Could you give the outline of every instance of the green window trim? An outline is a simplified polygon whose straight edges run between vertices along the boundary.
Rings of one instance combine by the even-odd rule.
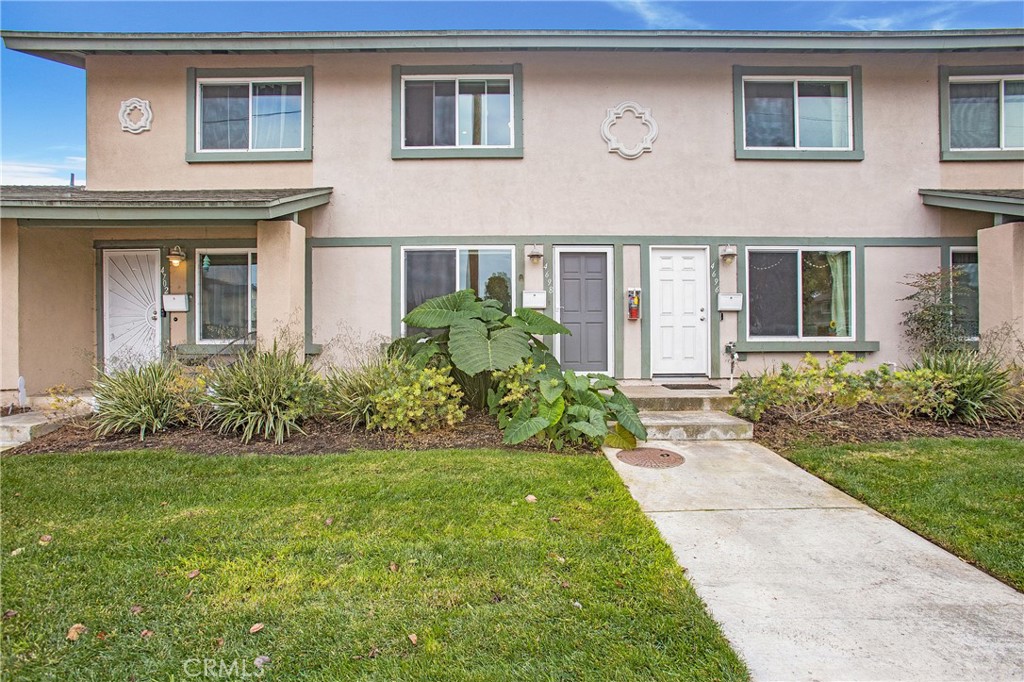
[[[495,158],[523,158],[523,88],[522,65],[517,63],[502,65],[428,66],[392,65],[392,159]],[[513,126],[512,145],[508,147],[485,147],[481,148],[465,147],[426,148],[404,147],[402,134],[403,112],[403,76],[433,76],[441,77],[457,75],[477,75],[512,76],[512,122]]]
[[[848,67],[760,67],[733,65],[734,136],[735,158],[739,160],[799,160],[822,161],[859,161],[864,159],[863,111],[862,104],[862,73],[859,64]],[[839,150],[815,149],[747,149],[745,142],[744,117],[744,78],[750,76],[777,76],[781,78],[807,78],[836,77],[850,80],[850,95],[851,103],[853,148]]]
[[[312,161],[313,113],[313,66],[294,68],[248,68],[226,69],[200,69],[192,67],[187,69],[186,114],[186,161],[190,163]],[[196,144],[197,132],[197,81],[206,78],[236,78],[240,81],[255,78],[301,78],[303,82],[303,149],[282,151],[267,150],[249,151],[199,151]]]
[[[959,150],[951,148],[950,109],[950,78],[961,76],[990,76],[999,77],[1024,75],[1024,66],[1019,65],[959,67],[939,65],[939,76],[940,161],[1024,161],[1024,149],[997,149]]]

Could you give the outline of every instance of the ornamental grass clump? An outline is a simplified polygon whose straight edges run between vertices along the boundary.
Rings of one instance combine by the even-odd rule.
[[[183,369],[176,363],[153,362],[136,368],[129,368],[101,374],[92,384],[96,403],[96,414],[93,421],[96,435],[101,436],[113,433],[139,433],[140,441],[147,435],[181,422],[184,414],[177,387]]]
[[[272,349],[247,351],[240,354],[235,362],[217,367],[210,378],[210,394],[208,398],[214,409],[214,422],[219,425],[220,432],[239,432],[245,444],[257,436],[280,444],[295,431],[302,433],[301,423],[318,412],[322,400],[323,382],[310,366],[299,360],[294,350],[279,350],[276,342]]]
[[[973,350],[959,350],[954,352],[926,354],[914,363],[913,369],[925,369],[948,376],[954,395],[950,417],[971,425],[986,424],[992,418],[1020,421],[1024,416],[1024,402],[1015,389],[1011,369],[1003,366],[997,358],[985,356]]]

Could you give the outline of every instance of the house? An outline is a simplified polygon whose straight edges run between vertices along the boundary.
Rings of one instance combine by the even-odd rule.
[[[868,365],[907,359],[899,323],[906,275],[950,266],[964,270],[977,293],[970,303],[983,330],[1009,322],[1024,337],[1024,29],[879,33],[499,31],[475,32],[140,34],[3,32],[8,48],[85,70],[87,83],[87,187],[4,187],[0,193],[0,350],[5,393],[24,377],[31,394],[55,384],[86,385],[96,365],[229,351],[240,344],[283,338],[302,340],[305,352],[337,359],[336,336],[349,326],[361,335],[400,336],[404,312],[429,297],[469,286],[510,309],[519,305],[547,311],[575,332],[554,346],[565,367],[632,378],[690,375],[716,378],[827,350],[854,352]]]

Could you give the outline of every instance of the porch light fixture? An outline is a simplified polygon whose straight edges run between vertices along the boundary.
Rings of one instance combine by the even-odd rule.
[[[175,245],[170,251],[167,256],[167,259],[173,267],[177,267],[186,260],[186,255],[180,246]]]
[[[531,246],[531,250],[527,255],[533,265],[537,265],[540,264],[543,258],[543,253],[540,245],[535,244]]]
[[[733,244],[727,244],[719,246],[719,254],[722,261],[725,265],[731,265],[735,260],[737,255],[738,249],[737,245]]]

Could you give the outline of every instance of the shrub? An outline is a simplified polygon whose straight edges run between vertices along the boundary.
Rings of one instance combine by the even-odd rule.
[[[172,388],[181,409],[181,421],[185,424],[200,430],[204,430],[213,424],[216,414],[213,403],[209,400],[209,385],[213,372],[208,366],[199,366],[190,367],[183,366],[172,384]]]
[[[571,371],[562,372],[554,358],[545,352],[537,351],[534,356],[506,370],[494,373],[495,384],[487,395],[491,414],[497,415],[499,427],[504,433],[504,443],[514,445],[537,437],[546,447],[560,450],[567,445],[588,445],[595,448],[603,444],[624,449],[634,448],[638,439],[646,439],[647,433],[639,418],[637,408],[618,388],[616,380],[601,374],[577,375]]]
[[[98,379],[92,383],[96,406],[96,414],[94,418],[95,432],[100,436],[112,433],[138,432],[142,441],[146,435],[180,422],[183,417],[183,410],[175,386],[181,375],[181,367],[175,363],[154,362],[137,368],[129,368],[109,373],[102,373]]]
[[[998,359],[984,356],[973,350],[959,350],[954,352],[926,354],[914,363],[913,369],[925,369],[948,376],[954,396],[951,417],[971,425],[987,424],[989,418],[1000,418],[1020,421],[1024,416],[1024,402],[1015,392],[1010,369],[1002,367]]]
[[[326,376],[323,412],[327,417],[347,423],[352,428],[367,425],[374,411],[374,397],[388,387],[392,377],[396,372],[395,364],[407,364],[403,356],[390,356],[379,350],[370,354],[359,362],[350,366],[332,368]]]
[[[967,288],[963,272],[956,269],[941,269],[935,272],[919,273],[909,276],[905,281],[915,292],[899,300],[909,302],[909,306],[902,315],[902,324],[905,336],[911,349],[924,353],[943,353],[968,348],[971,344],[972,333],[965,317],[965,310],[957,303],[973,295]]]
[[[418,367],[398,359],[388,364],[386,373],[388,382],[382,389],[371,396],[371,406],[366,421],[367,427],[410,433],[434,429],[446,425],[450,427],[462,421],[466,415],[466,408],[462,403],[463,393],[451,376],[448,368]]]
[[[954,381],[944,373],[925,368],[906,369],[895,371],[885,364],[876,369],[869,370],[863,374],[866,392],[865,401],[873,410],[905,422],[913,416],[947,420],[954,413],[956,394]]]
[[[295,430],[304,433],[300,426],[302,421],[318,411],[322,396],[322,381],[308,365],[299,361],[294,351],[279,351],[276,342],[271,350],[262,351],[254,350],[241,353],[235,362],[214,368],[210,383],[211,393],[208,399],[213,406],[215,413],[214,422],[220,424],[221,433],[232,431],[241,432],[242,441],[247,443],[256,435],[281,443]]]
[[[837,354],[830,352],[827,361],[823,364],[815,357],[808,353],[796,368],[784,362],[778,371],[772,370],[756,376],[744,373],[732,393],[739,399],[733,414],[758,422],[767,410],[776,409],[795,423],[803,423],[818,418],[833,416],[854,409],[864,396],[864,386],[860,376],[844,371],[854,359],[850,353]]]

